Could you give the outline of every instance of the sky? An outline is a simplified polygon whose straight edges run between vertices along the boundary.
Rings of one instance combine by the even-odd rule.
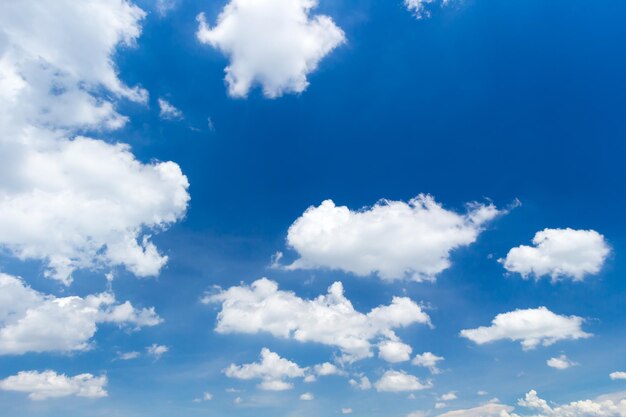
[[[626,417],[626,283],[626,199],[623,194],[626,93],[626,4],[613,1],[553,0],[347,0],[92,0],[0,1],[0,416],[307,417],[346,415],[369,417]]]

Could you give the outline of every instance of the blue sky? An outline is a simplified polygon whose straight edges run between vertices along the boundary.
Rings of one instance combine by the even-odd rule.
[[[608,1],[351,1],[257,0],[44,2],[29,0],[0,5],[0,406],[0,416],[317,416],[339,415],[401,417],[626,416],[625,293],[624,151],[626,5]],[[584,409],[579,400],[593,400],[599,411]]]

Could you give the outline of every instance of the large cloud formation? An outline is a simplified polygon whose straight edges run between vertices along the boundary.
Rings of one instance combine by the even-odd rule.
[[[462,330],[460,335],[480,345],[504,339],[520,342],[524,350],[533,349],[540,345],[548,346],[562,340],[573,340],[591,337],[591,334],[582,331],[583,318],[576,316],[557,315],[544,307],[534,309],[520,309],[510,312],[499,314],[492,320],[491,326]]]
[[[19,278],[0,273],[0,355],[21,354],[28,352],[69,352],[89,349],[91,340],[95,333],[99,324],[109,323],[136,328],[160,324],[162,320],[155,312],[153,308],[143,309],[135,309],[130,302],[117,303],[112,293],[103,293],[82,298],[77,296],[57,297],[40,293],[29,287]]]
[[[20,392],[26,392],[31,400],[39,401],[51,398],[56,398],[70,396],[74,396],[90,398],[100,398],[108,395],[105,389],[107,382],[106,374],[95,378],[92,374],[82,374],[71,377],[48,370],[43,372],[31,371],[22,371],[15,375],[0,380],[0,390]]]
[[[236,286],[204,298],[204,303],[221,303],[222,307],[217,319],[216,331],[220,333],[242,333],[253,334],[261,332],[267,332],[277,337],[294,339],[303,342],[315,342],[339,348],[345,361],[354,361],[372,356],[372,342],[400,341],[392,329],[408,326],[415,323],[430,324],[430,318],[414,301],[405,297],[394,297],[390,305],[376,307],[366,314],[356,311],[349,300],[345,296],[341,282],[336,282],[329,287],[327,295],[323,295],[311,300],[299,298],[294,293],[280,290],[275,282],[262,278],[249,285]]]
[[[550,276],[553,281],[569,278],[575,281],[582,281],[588,275],[598,274],[610,252],[610,248],[602,235],[593,230],[575,230],[567,228],[565,229],[545,229],[536,233],[532,241],[534,246],[523,245],[511,249],[505,258],[500,261],[509,272],[518,272],[524,279],[533,276],[538,279],[544,276]]]
[[[122,98],[145,104],[148,92],[138,87],[128,87],[118,77],[112,56],[119,46],[132,46],[141,32],[140,23],[146,13],[126,0],[78,2],[67,0],[49,2],[25,1],[0,3],[0,246],[22,260],[34,259],[47,262],[47,276],[67,284],[71,283],[71,274],[75,269],[124,266],[137,276],[157,275],[167,260],[150,241],[150,234],[162,230],[183,216],[189,199],[187,180],[176,163],[170,162],[142,163],[135,158],[127,145],[109,143],[76,134],[88,130],[101,132],[123,126],[128,119],[116,111],[114,101]]]
[[[225,69],[229,95],[236,97],[245,97],[253,85],[257,83],[261,85],[265,96],[272,98],[289,92],[300,93],[308,87],[307,75],[315,70],[322,59],[345,40],[345,35],[330,17],[321,15],[310,16],[310,11],[317,6],[317,0],[230,0],[219,16],[216,26],[210,28],[203,13],[198,16],[199,26],[197,36],[200,42],[209,44],[221,51],[229,57],[230,63]]]
[[[310,207],[288,228],[287,245],[296,250],[301,257],[286,268],[295,269],[326,268],[346,271],[361,276],[376,274],[385,281],[407,278],[417,281],[434,280],[436,275],[449,267],[451,251],[475,242],[484,225],[501,213],[495,206],[475,203],[468,204],[468,212],[461,214],[444,208],[431,196],[422,194],[407,202],[382,200],[372,207],[354,211],[345,206],[336,206],[332,200],[327,200],[317,207]]]

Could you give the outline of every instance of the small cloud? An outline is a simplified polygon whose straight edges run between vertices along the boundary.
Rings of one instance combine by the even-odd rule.
[[[178,1],[176,0],[156,0],[156,10],[160,17],[164,17],[170,12],[176,8]]]
[[[609,375],[611,380],[625,380],[626,378],[626,372],[618,371],[617,372],[613,372]]]
[[[213,395],[210,393],[209,392],[205,392],[201,398],[197,398],[193,400],[193,402],[198,403],[207,401],[211,401],[213,399]]]
[[[477,395],[481,396],[485,396],[488,395],[488,392],[483,390],[481,390],[477,392]]]
[[[442,402],[438,402],[435,404],[435,408],[437,409],[441,409],[446,407],[446,404]]]
[[[117,360],[125,360],[123,361],[132,360],[137,358],[140,356],[140,352],[134,351],[130,351],[132,352],[118,352],[116,359]]]
[[[154,360],[159,360],[163,354],[167,353],[169,351],[169,347],[164,345],[160,345],[154,344],[146,348],[148,355],[152,356],[156,359]]]
[[[242,401],[243,401],[241,397],[236,397],[233,402],[233,403],[237,405],[242,403]]]
[[[458,398],[455,392],[453,391],[447,393],[442,395],[440,398],[441,401],[449,401],[454,400]]]
[[[344,414],[351,414],[353,412],[352,408],[341,408],[341,413]]]
[[[314,395],[312,393],[308,392],[305,393],[304,393],[300,396],[300,400],[306,401],[310,401],[314,399]]]
[[[370,381],[366,376],[362,376],[358,381],[354,379],[350,379],[349,384],[353,387],[360,390],[367,390],[371,389],[372,386]]]
[[[566,355],[561,355],[558,357],[554,357],[547,360],[546,362],[548,366],[559,370],[563,370],[568,368],[572,366],[578,365],[578,364],[568,359]]]
[[[160,110],[160,117],[165,120],[180,120],[184,118],[183,113],[178,109],[166,100],[162,98],[158,98],[158,103]]]

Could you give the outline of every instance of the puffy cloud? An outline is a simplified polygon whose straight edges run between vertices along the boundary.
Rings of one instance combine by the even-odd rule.
[[[573,340],[591,337],[591,334],[584,332],[581,327],[584,320],[580,317],[558,315],[543,307],[534,309],[516,310],[511,312],[499,314],[493,319],[491,326],[462,330],[460,335],[478,344],[483,344],[504,339],[515,341],[520,341],[524,350],[533,349],[540,345],[549,346],[560,340]]]
[[[346,373],[340,369],[335,365],[326,361],[325,363],[319,364],[314,366],[313,369],[316,375],[321,376],[339,375],[343,375]]]
[[[289,92],[300,93],[308,87],[307,75],[316,70],[320,61],[334,49],[345,41],[345,35],[330,17],[321,15],[310,16],[311,10],[317,6],[317,0],[230,0],[219,16],[216,26],[209,28],[203,13],[198,16],[199,27],[196,35],[200,42],[213,46],[229,57],[230,62],[225,70],[229,93],[233,97],[245,97],[253,85],[261,84],[265,96],[273,98]]]
[[[109,143],[85,137],[75,137],[76,131],[116,129],[127,121],[115,109],[113,99],[124,98],[145,103],[148,94],[139,87],[128,87],[118,78],[112,57],[118,46],[131,46],[140,33],[140,22],[146,13],[126,0],[78,2],[67,0],[44,2],[25,0],[20,2],[1,2],[0,12],[0,247],[22,260],[41,260],[48,264],[47,275],[68,284],[75,269],[123,266],[138,276],[156,275],[167,260],[150,241],[150,234],[162,230],[183,216],[189,199],[187,180],[177,165],[171,162],[144,164],[135,159],[127,145]]]
[[[410,359],[412,348],[408,345],[398,341],[387,340],[382,342],[378,345],[379,351],[379,357],[388,362],[392,363],[396,363],[406,361]]]
[[[295,363],[283,358],[266,348],[263,348],[260,355],[261,362],[246,364],[240,366],[232,364],[223,371],[228,377],[246,380],[255,379],[261,379],[262,381],[258,387],[264,390],[279,391],[291,389],[293,385],[283,380],[291,379],[305,376],[306,368],[301,368]]]
[[[550,276],[553,282],[568,278],[574,281],[582,281],[587,275],[598,274],[610,252],[609,246],[602,235],[593,230],[575,230],[568,228],[566,229],[546,229],[536,233],[532,241],[534,246],[523,245],[511,249],[505,258],[500,260],[508,272],[516,272],[527,278],[532,275],[538,280],[543,276]]]
[[[430,352],[424,352],[424,353],[416,355],[412,361],[413,366],[414,365],[428,368],[432,374],[437,374],[441,372],[437,367],[437,363],[444,360],[444,357],[437,356]]]
[[[65,352],[85,350],[90,347],[90,341],[97,329],[97,325],[103,323],[112,323],[122,326],[130,326],[137,328],[156,325],[162,322],[153,308],[138,310],[128,302],[117,304],[114,295],[110,293],[103,293],[82,298],[77,296],[57,297],[40,293],[27,286],[21,279],[0,273],[0,355],[13,354],[22,354],[28,352]]]
[[[496,403],[488,403],[473,408],[450,411],[439,415],[438,417],[509,417],[509,412],[513,411],[513,407]]]
[[[358,381],[354,379],[350,379],[349,383],[351,386],[360,390],[367,390],[371,389],[372,386],[370,380],[365,376],[361,376],[359,380]]]
[[[568,368],[572,366],[579,365],[575,362],[573,362],[565,355],[561,355],[558,357],[553,357],[547,360],[546,362],[548,366],[559,370],[563,370]]]
[[[618,371],[614,372],[613,372],[609,375],[611,380],[622,380],[626,379],[626,372]]]
[[[314,399],[314,395],[312,393],[308,392],[305,393],[304,393],[300,396],[300,400],[306,401],[310,401]]]
[[[314,299],[308,300],[297,297],[294,293],[280,290],[275,282],[262,278],[249,285],[236,286],[205,297],[204,303],[217,302],[223,304],[217,318],[216,331],[220,333],[241,333],[254,334],[260,332],[268,332],[277,337],[294,339],[303,342],[315,342],[339,348],[345,361],[354,361],[372,356],[372,340],[398,340],[393,329],[417,323],[430,325],[430,318],[415,302],[405,297],[394,297],[391,304],[374,308],[367,315],[356,311],[349,300],[345,296],[341,282],[336,282],[329,287],[327,295],[321,295]]]
[[[327,200],[317,207],[310,207],[288,228],[287,245],[296,250],[301,257],[286,268],[298,269],[326,268],[354,273],[359,276],[377,275],[384,280],[393,280],[407,278],[417,281],[434,280],[436,275],[449,267],[451,251],[475,242],[484,224],[501,213],[493,205],[469,204],[466,214],[461,214],[445,209],[430,196],[422,194],[408,202],[382,200],[372,207],[354,211],[344,206],[336,206],[332,200]]]
[[[545,400],[539,397],[534,389],[526,394],[524,398],[518,401],[518,405],[528,408],[536,412],[538,417],[589,417],[593,416],[602,417],[622,417],[626,416],[626,397],[625,393],[619,393],[612,395],[601,396],[593,400],[582,400],[559,406],[552,406]]]
[[[183,113],[177,108],[169,102],[163,98],[159,98],[158,103],[160,111],[160,117],[163,119],[170,120],[183,119]]]
[[[432,388],[432,383],[429,381],[423,383],[415,376],[406,373],[401,371],[388,370],[383,375],[374,385],[377,391],[382,392],[390,392],[413,391],[428,389]]]
[[[153,357],[158,361],[161,357],[163,355],[169,351],[169,347],[164,345],[152,344],[152,345],[146,348],[147,354]]]
[[[458,398],[455,392],[453,391],[444,394],[440,397],[439,397],[441,401],[450,401],[454,400]]]
[[[58,374],[50,369],[43,372],[31,371],[23,371],[15,375],[0,380],[0,389],[6,391],[27,392],[31,400],[44,400],[50,398],[73,396],[92,398],[97,398],[106,397],[107,393],[105,389],[107,382],[107,377],[104,375],[97,377],[87,373],[69,377],[63,374]]]

